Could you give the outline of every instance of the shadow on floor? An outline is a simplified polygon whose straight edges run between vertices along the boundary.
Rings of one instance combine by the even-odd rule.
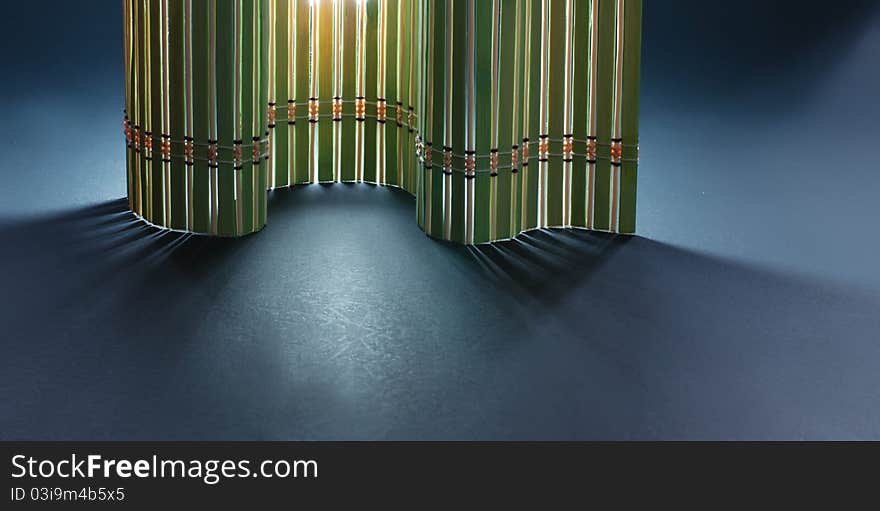
[[[10,299],[0,313],[5,330],[0,388],[0,436],[4,439],[547,439],[875,439],[880,437],[878,299],[846,289],[690,252],[650,240],[564,230],[535,231],[503,243],[477,247],[453,246],[426,238],[412,219],[412,198],[397,190],[343,185],[337,188],[309,187],[271,194],[272,221],[261,234],[233,241],[165,232],[136,221],[121,200],[45,218],[3,223],[0,285]]]
[[[464,248],[479,265],[489,279],[504,288],[547,303],[555,303],[581,281],[600,268],[618,250],[632,240],[632,237],[580,230],[551,229],[525,232],[513,239],[497,243]]]

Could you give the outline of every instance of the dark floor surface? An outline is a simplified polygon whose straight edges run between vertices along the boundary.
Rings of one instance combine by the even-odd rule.
[[[120,200],[27,223],[7,224],[0,233],[11,249],[3,251],[0,285],[12,299],[0,312],[5,329],[4,370],[0,375],[0,431],[4,439],[817,439],[880,438],[878,297],[698,254],[642,238],[618,238],[579,231],[537,231],[494,246],[467,248],[430,240],[414,224],[412,198],[398,190],[364,185],[308,186],[272,193],[270,224],[261,234],[236,241],[163,233],[134,220]]]

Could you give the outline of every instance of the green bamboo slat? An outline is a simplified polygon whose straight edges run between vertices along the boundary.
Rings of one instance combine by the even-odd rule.
[[[355,119],[355,105],[354,100],[357,95],[357,44],[358,40],[357,13],[357,2],[344,2],[342,9],[342,32],[343,48],[341,49],[342,59],[342,78],[343,118],[341,122],[341,180],[345,182],[355,181],[356,176],[356,137],[357,123]]]
[[[320,6],[312,2],[310,13],[310,23],[309,28],[310,32],[309,47],[309,92],[308,96],[309,140],[308,158],[309,162],[309,183],[318,181],[318,162],[316,157],[319,153],[319,134],[317,124],[318,120],[314,114],[314,109],[321,107],[317,103],[320,92],[319,88],[320,74],[318,67],[318,61],[320,57],[319,41],[320,23]]]
[[[590,11],[592,2],[597,0],[574,0],[574,25],[575,32],[572,52],[576,56],[573,60],[574,69],[573,90],[573,133],[576,141],[572,165],[571,209],[571,224],[575,227],[587,227],[587,164],[585,141],[589,134],[589,100],[590,96],[589,79],[590,23]]]
[[[423,64],[420,68],[420,95],[417,106],[419,130],[423,147],[423,153],[420,159],[417,178],[419,182],[418,187],[418,203],[421,208],[421,219],[424,231],[429,235],[433,235],[433,230],[435,219],[433,212],[434,200],[433,196],[434,178],[433,162],[426,161],[429,150],[433,160],[433,152],[435,116],[437,111],[434,104],[437,87],[434,77],[435,68],[434,29],[437,24],[434,18],[434,3],[427,0],[421,0],[420,6],[421,29],[422,33],[421,48],[419,54]]]
[[[612,134],[614,61],[615,43],[615,0],[599,0],[599,38],[596,55],[597,61],[597,132],[599,152],[595,175],[595,189],[593,219],[593,229],[608,230],[610,226],[610,204],[611,168],[609,156]]]
[[[144,84],[145,69],[144,62],[144,47],[145,41],[143,23],[143,2],[139,0],[132,0],[133,36],[132,74],[133,78],[132,87],[134,102],[132,109],[133,120],[132,124],[133,134],[138,140],[138,145],[133,155],[133,195],[134,211],[139,215],[143,216],[144,174],[144,163],[143,140],[140,134],[145,123],[144,115],[145,111]]]
[[[414,115],[416,100],[418,93],[418,74],[416,64],[416,59],[418,52],[416,45],[419,32],[418,17],[418,7],[417,2],[407,2],[405,15],[403,19],[403,29],[407,46],[403,54],[403,61],[402,66],[405,71],[404,77],[405,99],[404,120],[406,125],[403,129],[404,137],[401,150],[401,160],[404,166],[404,177],[407,191],[415,196],[416,190],[416,166],[415,137],[416,133],[415,118],[410,116],[411,111]]]
[[[162,227],[171,227],[171,182],[170,133],[171,129],[170,124],[171,120],[170,105],[170,56],[168,50],[169,43],[170,21],[168,14],[168,1],[160,0],[160,30],[161,38],[160,45],[162,50],[160,57],[162,64],[162,97],[160,103],[160,107],[163,112],[160,132],[162,136],[159,141],[161,150],[162,182],[163,186],[162,195],[163,206],[162,211]],[[168,149],[164,148],[168,143]]]
[[[402,115],[403,125],[399,129],[399,142],[398,159],[403,189],[411,193],[415,194],[414,185],[412,160],[413,152],[413,131],[409,125],[409,112],[413,102],[414,88],[414,78],[411,67],[411,59],[413,55],[412,41],[415,30],[415,14],[414,7],[410,1],[403,1],[400,8],[400,38],[401,42],[400,61],[400,94],[402,105]]]
[[[385,134],[385,184],[392,185],[400,185],[397,166],[398,156],[398,130],[396,120],[396,113],[397,103],[400,99],[398,87],[398,65],[399,61],[398,48],[398,0],[384,0],[386,4],[385,37],[385,90],[384,94],[387,104],[387,121],[384,128]]]
[[[405,190],[409,189],[408,175],[406,165],[404,161],[404,153],[407,142],[407,129],[406,125],[409,102],[409,88],[408,61],[409,49],[408,32],[406,28],[410,23],[408,5],[408,0],[400,0],[396,8],[395,37],[397,41],[397,48],[395,64],[397,71],[397,99],[400,103],[401,113],[401,124],[393,123],[396,130],[396,143],[395,160],[393,164],[399,187]]]
[[[377,154],[377,139],[378,123],[370,116],[375,116],[375,107],[377,96],[378,72],[378,32],[379,0],[366,3],[365,65],[364,73],[365,95],[367,106],[367,119],[364,125],[363,172],[364,181],[373,183],[377,182],[378,177],[376,164]]]
[[[549,110],[549,133],[551,141],[549,147],[550,156],[547,168],[546,210],[547,214],[546,226],[563,226],[563,188],[565,165],[562,158],[563,146],[561,141],[566,134],[565,123],[565,113],[567,102],[565,94],[565,84],[566,62],[565,58],[567,17],[563,0],[550,2],[550,31],[548,102]]]
[[[541,30],[542,16],[541,12],[542,4],[541,0],[526,0],[529,4],[529,15],[527,21],[528,27],[526,32],[528,72],[525,82],[528,88],[528,92],[525,96],[525,102],[528,106],[528,127],[527,134],[529,159],[523,161],[523,206],[524,210],[523,229],[532,229],[538,227],[538,180],[539,176],[538,145],[540,130],[541,84]]]
[[[210,138],[209,127],[210,95],[208,73],[208,64],[210,56],[208,30],[209,17],[207,0],[193,0],[192,9],[192,52],[193,68],[192,72],[193,86],[193,138],[199,144],[203,144]],[[205,158],[207,149],[202,145],[195,145],[194,152],[192,205],[193,214],[192,229],[197,232],[207,232],[210,227],[209,200],[209,181],[210,169]]]
[[[163,215],[164,203],[164,177],[162,161],[161,142],[163,111],[162,95],[164,89],[163,84],[161,36],[162,21],[160,9],[162,0],[149,0],[150,44],[150,63],[151,69],[150,80],[151,100],[150,129],[153,138],[152,147],[151,184],[151,214],[149,220],[156,225],[164,226],[165,219]]]
[[[152,41],[150,7],[149,0],[145,0],[141,10],[142,42],[142,63],[144,71],[141,75],[143,92],[141,125],[143,135],[141,143],[143,157],[141,199],[142,216],[148,221],[152,221],[152,187],[155,150],[151,156],[146,149],[147,139],[147,133],[151,133],[152,126],[153,98],[153,82],[151,78],[152,66]]]
[[[255,192],[254,188],[254,175],[259,173],[259,168],[255,169],[252,163],[251,144],[254,135],[260,136],[259,132],[254,132],[254,118],[263,112],[254,112],[252,97],[259,96],[259,91],[255,90],[253,83],[253,76],[258,73],[258,64],[252,57],[254,49],[254,38],[258,36],[254,29],[255,0],[232,0],[241,2],[241,39],[240,43],[241,95],[239,99],[241,107],[240,127],[243,144],[242,156],[241,181],[242,188],[239,193],[242,213],[242,222],[239,233],[244,234],[254,231]]]
[[[495,239],[505,239],[511,237],[510,226],[510,217],[512,212],[511,193],[513,178],[510,167],[511,159],[507,153],[511,150],[513,145],[518,145],[519,130],[515,128],[513,116],[516,77],[515,70],[517,0],[499,0],[500,4],[499,63],[497,83],[498,96],[497,136],[497,141],[493,144],[499,151],[499,168],[496,184]]]
[[[141,166],[140,193],[140,213],[148,222],[151,218],[152,202],[152,190],[150,185],[152,181],[152,157],[148,158],[146,133],[150,131],[152,106],[150,71],[150,57],[151,45],[149,29],[149,4],[145,1],[140,3],[139,15],[140,21],[140,43],[141,51],[140,60],[141,70],[140,77],[141,97],[140,114],[141,138],[141,153],[142,157]]]
[[[270,33],[269,28],[269,6],[267,0],[259,0],[257,7],[257,15],[259,36],[256,40],[259,66],[256,81],[258,85],[259,96],[255,99],[255,111],[257,131],[262,140],[259,150],[261,155],[267,152],[266,142],[269,137],[268,119],[266,107],[269,101],[269,70],[272,63],[270,63],[268,49]],[[257,189],[255,194],[257,226],[255,226],[255,231],[267,225],[267,191],[270,186],[270,161],[268,155],[259,157],[259,165],[255,167],[259,174],[256,180]]]
[[[419,158],[416,148],[416,144],[421,141],[424,130],[424,118],[427,112],[424,107],[425,95],[426,60],[425,47],[425,5],[423,1],[417,1],[415,12],[417,31],[414,35],[413,49],[414,53],[412,66],[414,79],[413,110],[414,115],[412,141],[410,152],[413,164],[414,180],[416,190],[423,186],[425,175],[420,166]]]
[[[524,181],[523,140],[524,136],[527,132],[525,125],[528,114],[525,96],[526,64],[525,54],[528,48],[528,43],[526,30],[527,22],[525,15],[526,5],[530,0],[516,0],[515,4],[516,14],[516,38],[514,42],[514,71],[510,78],[515,80],[514,87],[515,92],[510,99],[515,105],[512,109],[516,112],[513,117],[512,150],[514,145],[518,154],[517,173],[511,172],[511,208],[510,237],[516,236],[523,228],[523,185]]]
[[[150,100],[149,59],[150,49],[148,5],[146,1],[137,1],[137,11],[139,31],[138,35],[139,43],[138,68],[139,81],[138,85],[140,99],[138,107],[139,115],[140,140],[139,175],[138,183],[139,191],[138,197],[139,213],[147,221],[150,209],[150,191],[149,186],[150,182],[151,168],[150,160],[147,159],[146,142],[146,132],[148,131],[149,117],[151,110]]]
[[[426,171],[422,162],[416,152],[414,147],[417,140],[423,141],[426,133],[424,121],[429,113],[424,107],[425,96],[424,85],[424,78],[427,71],[427,61],[425,57],[425,23],[424,0],[415,0],[414,8],[415,18],[414,26],[416,31],[413,38],[413,74],[415,78],[414,86],[413,105],[414,111],[420,115],[414,120],[412,142],[410,150],[412,161],[412,169],[414,188],[413,192],[416,198],[416,211],[417,223],[421,229],[427,232],[426,213],[426,204],[427,188],[425,176]]]
[[[255,39],[256,49],[255,60],[259,63],[256,74],[253,79],[259,93],[254,99],[254,129],[259,135],[258,159],[259,163],[256,167],[257,175],[255,181],[256,190],[254,198],[256,211],[256,231],[266,225],[267,211],[267,192],[271,186],[271,167],[267,145],[270,135],[268,124],[267,106],[270,98],[270,75],[269,44],[271,33],[269,26],[270,17],[269,12],[271,6],[269,0],[258,0],[255,12],[256,19],[255,29],[259,34]]]
[[[138,203],[138,214],[147,220],[149,209],[149,180],[151,168],[147,159],[145,132],[148,131],[149,115],[151,108],[149,98],[150,85],[149,74],[149,47],[147,4],[143,1],[137,1],[138,48],[139,47],[137,67],[139,79],[138,86],[140,99],[138,107],[138,116],[140,135],[139,175],[137,181],[139,191],[137,199]]]
[[[319,2],[317,11],[319,17],[316,25],[319,29],[318,67],[319,73],[318,96],[320,100],[320,119],[317,125],[318,137],[318,181],[323,182],[332,182],[334,178],[334,154],[332,110],[332,99],[334,95],[333,74],[334,51],[333,8],[333,2]]]
[[[130,129],[134,124],[136,116],[134,90],[134,59],[136,50],[134,40],[134,14],[131,0],[125,0],[123,18],[124,27],[125,61],[125,115]],[[135,211],[135,188],[134,184],[135,174],[135,161],[136,155],[133,149],[133,143],[126,142],[126,166],[128,201],[130,210]],[[132,137],[134,132],[130,132]]]
[[[276,116],[275,125],[272,129],[272,137],[274,165],[274,179],[275,187],[289,186],[289,168],[291,164],[288,157],[289,139],[288,125],[286,121],[287,100],[292,98],[291,91],[288,86],[289,78],[289,67],[288,60],[292,49],[288,37],[288,21],[290,1],[284,0],[275,0],[274,5],[274,11],[272,19],[274,23],[274,62],[270,63],[274,68],[274,97]]]
[[[427,134],[422,123],[428,113],[423,106],[422,80],[428,64],[419,65],[419,60],[425,50],[422,40],[418,35],[424,34],[424,19],[422,15],[422,7],[425,0],[415,0],[414,10],[416,21],[414,28],[416,35],[413,46],[415,62],[413,70],[415,77],[415,91],[413,105],[416,110],[422,114],[416,121],[413,127],[414,132],[413,143],[415,144],[415,135],[419,133],[422,141]],[[414,186],[413,193],[415,197],[417,225],[427,233],[427,225],[425,221],[425,210],[426,186],[424,177],[425,171],[422,161],[416,156],[415,147],[413,146],[414,165],[412,170]]]
[[[127,127],[131,120],[131,115],[133,103],[131,92],[131,52],[132,48],[131,39],[132,35],[131,28],[131,11],[130,0],[123,0],[123,35],[124,81],[123,85],[124,89],[124,118]],[[133,196],[133,151],[130,144],[126,142],[125,157],[126,181],[126,185],[129,209],[134,210],[132,198]]]
[[[193,68],[192,72],[193,88],[193,138],[199,144],[204,144],[209,138],[209,106],[210,96],[208,74],[208,63],[210,54],[208,44],[208,9],[206,0],[192,0],[192,58]],[[210,229],[209,200],[209,168],[205,158],[207,149],[202,145],[195,145],[194,152],[192,206],[193,213],[192,229],[197,232],[206,232]]]
[[[467,102],[465,94],[467,83],[467,60],[465,56],[467,52],[467,35],[468,31],[466,2],[452,0],[449,7],[452,11],[452,25],[451,29],[453,45],[452,54],[447,54],[447,58],[452,58],[452,76],[446,78],[452,82],[452,111],[446,113],[452,118],[452,144],[453,152],[456,156],[453,160],[453,166],[457,171],[453,170],[451,193],[452,200],[450,213],[446,215],[451,218],[450,223],[451,229],[450,240],[460,243],[465,243],[465,179],[462,171],[465,165],[462,156],[466,148],[467,118]]]
[[[426,100],[426,93],[425,78],[428,73],[429,60],[427,53],[426,7],[424,0],[417,0],[416,10],[418,29],[418,35],[415,46],[415,69],[417,89],[414,106],[417,113],[421,114],[416,120],[415,135],[420,138],[416,139],[423,145],[427,137],[426,119],[430,116],[430,111],[425,108]],[[414,154],[415,165],[414,169],[417,223],[423,231],[428,232],[427,207],[428,188],[427,183],[427,170],[422,157]]]
[[[408,0],[402,0],[399,5],[397,31],[400,48],[398,53],[399,59],[399,89],[398,94],[401,104],[403,125],[397,128],[398,137],[397,166],[400,179],[399,185],[408,192],[414,193],[411,168],[411,132],[407,125],[409,109],[412,103],[411,92],[410,57],[412,53],[413,15],[412,2]]]
[[[479,27],[474,34],[474,113],[476,164],[477,171],[473,187],[474,191],[473,206],[474,211],[473,224],[473,242],[477,244],[490,241],[490,216],[493,212],[491,208],[491,181],[498,179],[490,176],[489,170],[490,166],[489,155],[494,145],[492,138],[493,129],[493,100],[492,93],[493,87],[491,70],[493,57],[492,50],[493,24],[497,23],[493,9],[493,2],[489,0],[475,0],[474,4],[474,26]]]
[[[296,0],[296,47],[294,51],[295,59],[294,73],[295,81],[296,122],[294,126],[294,145],[293,158],[291,163],[294,173],[294,184],[300,184],[309,183],[311,179],[309,172],[309,160],[310,156],[309,141],[308,100],[310,96],[309,65],[310,31],[310,7],[309,0]]]
[[[171,175],[171,210],[170,227],[181,230],[186,229],[187,209],[186,170],[183,141],[186,129],[185,77],[184,48],[184,3],[180,1],[169,1],[168,5],[169,27],[169,56],[170,129],[172,140],[171,150],[172,154]]]
[[[432,147],[433,163],[429,175],[431,186],[430,200],[431,204],[431,234],[436,237],[442,237],[444,224],[444,204],[443,200],[444,176],[442,167],[446,111],[445,107],[446,59],[446,31],[450,29],[447,25],[447,1],[433,1],[432,29],[433,33],[433,98],[431,104],[426,107],[431,109],[433,114],[432,135],[433,133]]]
[[[250,212],[245,214],[249,228],[244,230],[243,234],[255,232],[261,229],[265,223],[266,192],[268,185],[268,171],[267,160],[262,157],[265,141],[268,135],[266,109],[268,98],[268,47],[266,10],[268,6],[268,0],[247,0],[250,4],[245,3],[245,15],[244,22],[250,31],[243,40],[243,49],[242,58],[250,62],[250,72],[243,72],[242,82],[246,88],[243,94],[243,125],[244,131],[250,130],[249,136],[243,135],[245,143],[252,146],[243,152],[244,169],[251,173],[245,181],[249,183],[247,200],[250,204]],[[258,153],[254,159],[254,149]]]
[[[636,204],[637,188],[639,129],[640,60],[642,19],[642,0],[625,0],[625,24],[622,133],[624,143],[623,164],[621,168],[619,233],[632,234],[636,232]]]
[[[222,236],[235,236],[236,211],[235,190],[235,170],[233,165],[234,153],[232,148],[235,137],[235,102],[239,100],[234,95],[235,66],[234,57],[235,41],[234,4],[242,0],[216,1],[216,53],[218,138],[220,147],[219,153],[218,206],[218,234]]]
[[[413,79],[412,103],[413,115],[411,142],[409,150],[411,162],[413,185],[416,192],[423,186],[425,175],[421,167],[416,149],[416,143],[421,140],[424,129],[423,120],[426,113],[424,108],[425,82],[424,84],[426,67],[425,60],[425,22],[424,1],[416,0],[414,11],[415,20],[412,46],[413,50],[411,68]],[[424,209],[421,214],[424,224]]]

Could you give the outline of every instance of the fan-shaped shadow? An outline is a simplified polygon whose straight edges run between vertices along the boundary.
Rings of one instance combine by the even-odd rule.
[[[487,277],[506,290],[545,302],[556,302],[590,274],[598,270],[621,247],[630,241],[633,237],[583,230],[545,229],[524,232],[513,239],[497,243],[470,247],[466,249],[485,272]]]
[[[581,231],[539,230],[496,245],[465,248],[428,239],[412,221],[412,200],[404,193],[347,186],[280,191],[272,195],[273,221],[261,234],[232,241],[161,231],[134,220],[123,201],[0,225],[3,244],[0,285],[9,298],[0,315],[4,329],[3,369],[0,375],[0,435],[10,439],[659,439],[877,438],[880,406],[877,402],[877,298],[811,279],[700,254],[639,237],[626,238]]]

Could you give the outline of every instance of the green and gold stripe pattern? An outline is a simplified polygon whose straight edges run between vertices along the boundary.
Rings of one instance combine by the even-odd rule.
[[[424,186],[418,188],[420,224],[430,235],[461,243],[476,244],[508,238],[528,229],[554,227],[577,227],[620,233],[634,233],[638,160],[638,108],[642,2],[635,0],[439,0],[425,3],[424,40],[425,86],[422,132]]]
[[[638,157],[638,119],[642,0],[124,0],[125,129],[129,206],[141,218],[161,227],[222,236],[242,236],[265,226],[267,189],[314,183],[359,182],[400,187],[416,197],[416,222],[430,236],[465,244],[478,244],[511,238],[528,229],[555,227],[582,228],[619,233],[635,233]]]
[[[268,54],[269,4],[268,0],[124,0],[125,127],[130,209],[151,224],[171,229],[223,236],[239,236],[260,230],[266,223],[266,190],[268,186],[269,148],[266,107],[269,93]]]
[[[269,166],[274,169],[272,188],[306,183],[363,182],[400,187],[415,195],[418,163],[415,154],[417,135],[417,107],[422,76],[415,70],[420,69],[421,29],[423,1],[390,0],[268,0],[270,42],[268,47],[270,100],[268,104],[269,138],[272,149]]]

